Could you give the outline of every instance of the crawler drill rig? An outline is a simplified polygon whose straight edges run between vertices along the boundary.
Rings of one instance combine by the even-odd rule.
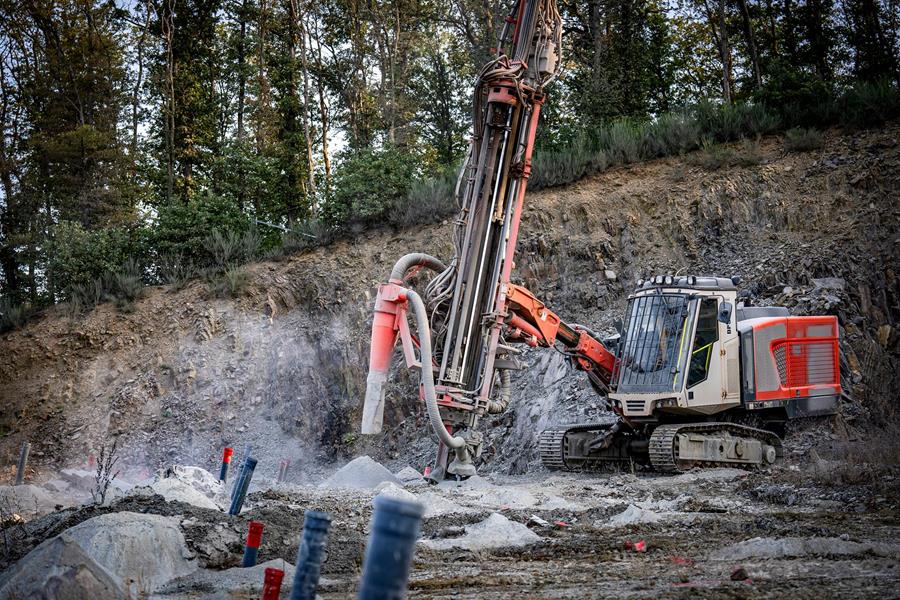
[[[385,384],[394,350],[400,340],[407,367],[420,370],[420,394],[440,443],[431,478],[472,476],[483,444],[477,424],[484,415],[503,412],[511,399],[511,372],[525,368],[519,357],[524,346],[558,348],[569,357],[574,368],[584,371],[597,392],[606,396],[619,419],[612,423],[590,423],[553,428],[540,434],[541,461],[550,468],[580,469],[611,461],[636,460],[663,471],[677,471],[699,465],[760,465],[774,462],[782,451],[778,429],[787,418],[834,413],[840,396],[836,319],[832,317],[790,317],[785,309],[737,306],[736,279],[660,276],[641,282],[629,298],[626,323],[618,339],[602,340],[587,328],[565,322],[527,289],[510,282],[518,233],[544,88],[560,71],[562,22],[554,0],[517,0],[505,22],[493,59],[480,71],[473,90],[473,136],[455,190],[460,212],[455,224],[453,257],[448,264],[423,253],[408,254],[397,261],[387,282],[379,286],[375,304],[362,434],[378,434],[382,428]],[[434,273],[421,296],[411,286],[410,279],[423,268]],[[417,335],[409,325],[411,312]]]

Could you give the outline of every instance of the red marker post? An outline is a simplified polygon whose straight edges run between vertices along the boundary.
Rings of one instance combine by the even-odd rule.
[[[263,523],[254,521],[250,521],[248,534],[241,566],[245,568],[255,566],[259,547],[261,543],[261,538],[264,527]]]
[[[219,480],[224,483],[226,482],[229,467],[233,454],[233,448],[227,447],[224,448],[222,460],[219,477]]]
[[[264,583],[262,596],[262,600],[279,600],[282,582],[284,575],[284,571],[276,568],[265,568]]]

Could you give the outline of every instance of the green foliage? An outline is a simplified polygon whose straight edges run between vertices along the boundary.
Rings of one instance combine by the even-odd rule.
[[[219,298],[235,298],[240,296],[245,290],[249,282],[249,275],[243,267],[235,265],[231,265],[223,271],[211,277],[209,283],[209,290],[212,295]]]
[[[823,100],[832,97],[832,92],[823,80],[810,72],[799,69],[780,59],[773,62],[769,67],[766,80],[762,88],[755,92],[754,97],[758,103],[775,108],[784,122],[790,126],[809,126],[821,123],[823,116]]]
[[[806,152],[822,148],[824,144],[824,138],[821,132],[814,129],[794,128],[785,132],[784,143],[785,152]]]
[[[532,176],[529,182],[529,188],[534,190],[561,185],[577,180],[589,174],[604,170],[608,165],[607,154],[602,150],[595,149],[597,143],[584,133],[574,140],[568,149],[556,151],[546,151],[536,152],[534,156]]]
[[[14,303],[10,298],[4,296],[0,298],[0,333],[4,333],[18,328],[24,325],[27,321],[30,312],[26,305]]]
[[[455,215],[458,209],[454,194],[458,174],[457,170],[446,168],[443,172],[432,178],[415,180],[411,185],[404,200],[405,206],[400,206],[392,221],[399,225],[406,226],[437,221]]]
[[[315,218],[300,222],[282,236],[280,251],[287,254],[328,244],[334,240],[338,232],[335,227],[330,226],[320,219]]]
[[[46,246],[48,274],[48,278],[54,288],[64,300],[69,299],[70,291],[79,286],[86,286],[103,277],[108,273],[118,271],[130,258],[141,254],[142,240],[142,231],[120,227],[92,230],[87,230],[79,223],[63,221],[52,228],[50,238]]]
[[[689,157],[689,162],[694,165],[712,171],[727,167],[744,166],[742,167],[752,166],[760,163],[762,159],[761,150],[758,141],[745,139],[736,147],[730,147],[715,143],[706,138],[701,145],[701,150]]]
[[[242,234],[250,228],[250,221],[247,215],[230,200],[207,192],[198,195],[189,202],[174,201],[160,208],[152,234],[152,245],[159,255],[179,256],[200,265],[208,264],[211,260],[206,246],[207,241],[216,231],[221,235],[226,235],[230,232]]]
[[[346,157],[334,172],[331,196],[323,203],[322,212],[325,222],[338,226],[357,224],[368,225],[390,222],[397,219],[412,184],[416,168],[416,159],[411,153],[392,146],[388,146],[378,150],[364,150],[355,152]]]
[[[874,83],[859,82],[852,86],[837,99],[835,108],[830,112],[840,124],[857,128],[876,127],[884,124],[889,121],[900,118],[900,88],[897,83],[886,80],[882,80]]]
[[[209,256],[213,267],[223,270],[233,266],[246,263],[258,258],[262,241],[255,227],[243,232],[214,230],[211,234],[204,239],[204,247]]]
[[[157,279],[162,283],[171,285],[174,290],[182,289],[187,282],[200,274],[200,270],[193,261],[179,254],[164,254],[159,257],[157,261]]]
[[[104,302],[114,302],[117,308],[123,312],[131,312],[134,302],[142,296],[145,290],[143,280],[144,273],[142,268],[136,260],[129,258],[122,265],[105,273],[101,276],[89,281],[71,286],[68,291],[68,303],[71,316],[75,316]]]

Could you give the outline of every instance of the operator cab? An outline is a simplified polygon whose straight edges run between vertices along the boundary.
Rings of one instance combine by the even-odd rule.
[[[626,417],[636,420],[655,420],[655,411],[677,414],[709,415],[738,406],[741,401],[739,354],[739,343],[735,308],[738,279],[666,275],[640,281],[634,293],[629,298],[623,337],[619,345],[618,364],[609,399]]]
[[[741,411],[756,412],[764,421],[835,414],[842,394],[839,363],[839,325],[835,316],[791,316],[785,307],[736,307],[738,278],[658,276],[640,283],[628,301],[627,320],[619,346],[609,399],[620,414],[636,422],[660,421],[676,415],[704,418],[739,407]]]

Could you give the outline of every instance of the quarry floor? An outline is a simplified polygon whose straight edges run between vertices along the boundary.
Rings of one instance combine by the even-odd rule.
[[[463,494],[471,507],[498,511],[511,520],[527,524],[533,514],[551,523],[549,527],[533,526],[541,541],[517,548],[430,550],[418,548],[409,586],[411,598],[831,598],[889,598],[900,594],[900,545],[896,544],[900,521],[896,496],[871,496],[872,488],[829,490],[773,484],[771,474],[718,470],[714,472],[673,476],[620,474],[601,477],[575,474],[555,475],[527,483],[506,482],[502,487],[510,504],[496,506],[505,498]],[[359,577],[356,570],[330,574],[321,591],[324,598],[350,598]],[[484,518],[481,514],[425,520],[424,538],[455,535],[454,526]],[[631,510],[633,523],[613,526],[616,516]],[[873,550],[841,546],[846,541],[877,545]],[[628,548],[642,539],[646,544],[644,553]],[[447,494],[459,501],[466,484]],[[527,506],[530,495],[543,501],[536,506]],[[745,544],[752,538],[764,538],[757,543]]]
[[[237,569],[249,520],[266,524],[258,562],[292,571],[306,508],[324,510],[333,517],[319,593],[322,598],[354,598],[362,568],[374,495],[385,494],[422,503],[426,509],[409,583],[409,598],[894,598],[900,589],[900,480],[895,469],[855,470],[814,453],[815,461],[780,465],[764,470],[713,469],[672,475],[617,470],[602,474],[535,472],[525,476],[480,476],[464,481],[429,485],[418,479],[392,478],[389,471],[374,461],[356,466],[358,481],[328,479],[315,485],[278,484],[261,480],[239,516],[135,489],[107,505],[66,508],[3,531],[7,542],[18,546],[19,559],[41,542],[91,518],[112,512],[161,515],[180,528],[196,571],[150,591],[148,597],[162,599],[256,599],[261,594],[261,570]],[[287,599],[289,574],[281,593]],[[363,487],[343,488],[349,481]]]

